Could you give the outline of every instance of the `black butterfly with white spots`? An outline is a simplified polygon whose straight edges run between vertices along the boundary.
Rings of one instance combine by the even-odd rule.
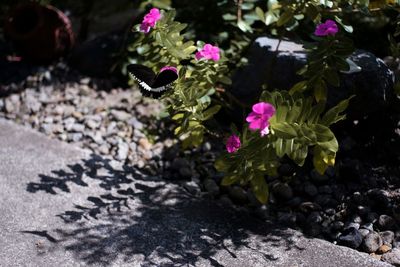
[[[170,89],[173,82],[178,79],[178,75],[176,67],[167,66],[162,68],[158,74],[154,73],[151,69],[145,66],[137,64],[131,64],[127,66],[127,71],[131,74],[132,78],[138,82],[139,88],[142,94],[146,96],[154,98],[158,98],[162,96],[168,89]]]

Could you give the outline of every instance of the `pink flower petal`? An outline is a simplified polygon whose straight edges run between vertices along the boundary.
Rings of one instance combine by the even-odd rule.
[[[241,145],[240,138],[237,136],[233,134],[228,139],[226,144],[226,148],[228,152],[229,153],[233,153],[237,151],[240,147]]]
[[[161,17],[160,11],[156,8],[152,8],[149,13],[145,15],[142,22],[140,27],[140,31],[147,33],[149,32],[151,28],[154,28],[156,23]]]
[[[254,112],[252,112],[246,117],[246,121],[249,122],[251,122],[257,120],[261,119],[260,118],[260,115]]]
[[[264,102],[259,102],[261,103],[254,104],[252,108],[253,112],[260,114],[265,114],[271,116],[275,113],[275,109],[271,104]]]
[[[315,32],[313,33],[317,36],[325,36],[329,35],[334,36],[339,30],[338,26],[335,21],[331,20],[326,20],[325,23],[319,24],[316,28]]]
[[[269,134],[269,127],[268,126],[266,127],[265,128],[261,130],[260,134],[262,135],[260,136],[264,136],[268,134]]]
[[[251,130],[256,130],[261,128],[262,121],[260,120],[257,120],[250,122],[249,127]]]

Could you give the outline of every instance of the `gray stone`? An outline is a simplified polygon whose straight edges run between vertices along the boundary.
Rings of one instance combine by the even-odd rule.
[[[361,228],[366,229],[368,229],[370,231],[374,231],[373,224],[371,223],[365,223],[367,224],[363,224],[361,227]]]
[[[116,158],[117,159],[121,161],[125,161],[127,159],[129,150],[129,146],[128,144],[124,142],[120,142],[118,145],[118,150]]]
[[[353,228],[350,228],[346,230],[338,237],[338,243],[345,246],[356,249],[357,248],[361,245],[363,238],[359,231],[357,229]]]
[[[360,224],[359,223],[349,222],[345,224],[344,229],[346,229],[353,228],[358,230],[360,228]]]
[[[360,216],[356,215],[352,216],[352,217],[351,221],[355,223],[361,224],[362,222],[362,218]]]
[[[5,100],[5,108],[6,112],[10,113],[15,112],[19,112],[20,108],[20,99],[19,95],[15,94],[14,94],[7,98]]]
[[[41,125],[40,131],[41,131],[47,135],[48,135],[52,134],[53,130],[53,125],[51,124],[45,123]]]
[[[102,144],[104,145],[99,146],[98,150],[101,154],[106,155],[110,154],[109,153],[109,148],[107,144]]]
[[[272,189],[275,195],[276,196],[282,199],[287,200],[291,199],[293,196],[293,191],[291,187],[288,184],[284,183],[277,183],[273,185]]]
[[[95,143],[99,145],[103,145],[105,142],[105,140],[104,140],[102,135],[101,132],[97,131],[94,133],[87,133],[86,135],[90,137]]]
[[[219,187],[216,182],[212,179],[207,179],[203,181],[205,190],[213,196],[215,196],[219,195],[220,191]]]
[[[237,203],[241,203],[241,204],[249,202],[248,201],[247,194],[245,190],[241,187],[237,186],[233,186],[229,188],[229,195],[234,202]]]
[[[67,140],[69,141],[76,142],[80,141],[83,137],[83,134],[81,133],[70,133],[68,134],[67,135]]]
[[[383,242],[381,237],[377,232],[373,231],[366,236],[363,242],[363,248],[366,252],[371,253],[376,252],[380,246],[381,247],[383,244]]]
[[[96,128],[100,127],[100,125],[101,123],[97,121],[90,119],[86,121],[85,124],[88,128],[93,129],[98,129]]]
[[[313,182],[318,183],[316,184],[321,184],[326,183],[329,179],[329,177],[328,176],[324,174],[324,175],[319,174],[316,170],[312,170],[310,174],[310,176]]]
[[[222,195],[219,200],[220,204],[224,205],[223,206],[232,208],[234,205],[232,201],[229,197],[228,195]]]
[[[295,168],[290,164],[284,163],[280,165],[278,169],[278,173],[283,176],[292,176],[294,174],[295,170]]]
[[[212,147],[211,143],[209,142],[205,142],[202,146],[202,150],[205,152],[211,151]]]
[[[307,213],[313,211],[319,210],[321,209],[321,205],[320,207],[317,203],[311,202],[304,202],[300,204],[299,209],[303,212]]]
[[[292,213],[281,213],[277,215],[278,219],[278,222],[282,223],[283,225],[294,226],[296,225],[296,215]]]
[[[143,123],[142,123],[138,120],[136,120],[138,119],[134,117],[128,120],[128,124],[132,126],[134,129],[141,130],[144,128]]]
[[[357,213],[362,216],[364,216],[366,215],[370,212],[370,208],[368,207],[363,206],[359,205],[361,206],[357,206]]]
[[[109,136],[117,133],[118,131],[117,127],[117,123],[115,121],[111,121],[109,125],[107,126],[106,135]]]
[[[191,178],[193,174],[192,170],[188,167],[183,167],[179,169],[179,173],[182,178],[186,179]]]
[[[322,218],[319,212],[311,212],[309,216],[307,218],[307,222],[310,223],[321,223],[323,219]]]
[[[395,225],[395,221],[391,216],[387,215],[381,215],[378,220],[378,224],[381,230],[386,230],[393,229],[391,228]]]
[[[31,94],[27,94],[26,96],[25,103],[26,107],[30,110],[30,112],[34,113],[39,111],[42,105],[40,101],[38,101],[38,100],[35,96]]]
[[[123,121],[127,121],[131,118],[131,114],[128,113],[124,111],[116,110],[112,110],[111,113],[116,120]]]
[[[385,232],[380,232],[380,235],[382,239],[383,243],[383,244],[388,245],[392,245],[392,244],[394,240],[394,232],[390,231],[383,231]]]
[[[334,221],[331,225],[332,230],[335,231],[341,230],[344,226],[344,223],[340,221]]]
[[[311,183],[306,183],[304,187],[304,189],[305,193],[312,197],[315,197],[313,196],[317,195],[318,191],[317,187]]]
[[[83,124],[75,123],[73,124],[72,125],[70,129],[70,131],[75,132],[84,132],[85,128],[85,126]]]
[[[331,190],[330,186],[326,185],[322,186],[321,185],[318,189],[318,192],[321,194],[331,194],[332,192],[332,188]]]
[[[304,200],[300,197],[294,197],[289,200],[285,202],[285,204],[291,207],[295,207],[297,208],[303,201]]]
[[[382,256],[382,260],[388,263],[393,265],[394,266],[399,267],[400,265],[400,250],[399,248],[395,248],[390,251],[391,252],[386,253]]]
[[[378,219],[379,215],[378,214],[374,212],[371,212],[367,214],[366,219],[367,222],[375,223]]]
[[[180,171],[178,170],[185,167],[189,167],[190,166],[190,162],[187,159],[183,158],[175,158],[172,163],[171,168],[176,171]]]
[[[353,200],[355,204],[361,204],[363,201],[363,197],[360,192],[354,192],[352,196],[352,200]]]
[[[363,228],[359,229],[359,231],[363,238],[365,238],[371,231],[367,229]]]
[[[398,248],[400,249],[400,236],[395,236],[394,240],[393,241],[393,247]]]
[[[183,183],[184,188],[190,193],[194,195],[196,195],[200,193],[201,191],[200,187],[196,182],[192,181],[188,181]]]

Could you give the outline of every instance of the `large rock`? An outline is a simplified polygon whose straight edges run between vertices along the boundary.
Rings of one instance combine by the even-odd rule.
[[[238,70],[234,76],[231,91],[236,97],[248,104],[256,102],[262,90],[262,85],[266,83],[270,90],[276,89],[287,90],[291,88],[294,84],[303,79],[295,73],[306,64],[307,58],[305,51],[300,44],[285,40],[280,42],[276,39],[265,37],[258,37],[251,47],[248,57],[249,61],[248,65]],[[350,110],[357,118],[381,109],[388,104],[388,100],[394,96],[393,90],[394,78],[393,74],[381,59],[377,58],[371,53],[361,50],[357,50],[349,58],[360,67],[362,71],[350,73],[340,73],[341,82],[339,88],[330,87],[328,99],[328,105],[333,105],[340,101],[354,94],[358,97],[353,100]]]

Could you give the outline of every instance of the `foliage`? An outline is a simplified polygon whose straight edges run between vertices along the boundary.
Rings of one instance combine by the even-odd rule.
[[[249,130],[248,124],[244,123],[240,132],[233,125],[230,133],[241,138],[236,143],[237,147],[222,155],[215,163],[215,167],[224,174],[223,185],[237,184],[250,186],[260,202],[266,203],[268,199],[268,185],[265,179],[265,175],[275,176],[282,157],[286,157],[301,167],[308,158],[312,159],[313,166],[321,175],[330,166],[334,165],[338,146],[338,142],[330,126],[346,118],[344,112],[349,104],[350,99],[343,100],[331,109],[325,110],[329,90],[333,90],[340,85],[339,73],[349,71],[348,57],[354,50],[352,35],[354,29],[349,18],[356,13],[361,16],[371,16],[372,12],[396,8],[397,1],[375,1],[355,0],[351,1],[289,0],[271,0],[267,1],[247,0],[228,1],[224,0],[207,1],[195,8],[184,0],[181,7],[177,1],[149,1],[145,2],[169,9],[148,35],[140,34],[135,43],[128,48],[131,53],[131,62],[140,62],[157,70],[166,65],[178,66],[179,78],[174,88],[162,99],[167,103],[169,114],[177,124],[175,132],[183,141],[184,147],[200,145],[209,130],[206,126],[208,121],[222,108],[226,109],[229,105],[227,89],[230,83],[229,77],[241,63],[245,62],[242,58],[251,40],[267,31],[279,38],[290,36],[301,40],[308,54],[307,64],[299,73],[304,79],[293,86],[289,92],[270,89],[263,92],[259,100],[273,105],[277,111],[269,121],[269,134],[265,136]],[[187,40],[199,38],[199,36],[225,50],[220,61],[195,60],[193,52],[203,47],[204,42]],[[334,20],[339,27],[339,32],[331,35],[323,36],[314,36],[315,27],[328,19]],[[399,31],[391,37],[392,51],[399,51],[396,39]],[[179,23],[174,20],[175,16],[188,24]],[[241,104],[246,112],[248,106]],[[177,8],[177,15],[173,8]]]
[[[321,101],[314,105],[311,97],[305,98],[299,93],[292,95],[284,91],[277,91],[271,92],[265,91],[259,101],[269,102],[277,107],[275,116],[270,121],[270,134],[266,137],[260,137],[258,133],[249,132],[245,124],[241,138],[243,146],[235,153],[226,153],[219,158],[215,165],[218,170],[225,173],[225,177],[222,182],[223,185],[229,185],[233,183],[245,184],[250,183],[257,197],[261,202],[265,202],[267,191],[258,189],[267,187],[264,179],[258,179],[265,175],[276,176],[280,158],[286,156],[302,167],[307,157],[309,148],[313,148],[313,162],[317,171],[324,173],[328,166],[333,166],[338,148],[338,143],[329,126],[345,118],[342,113],[348,105],[349,99],[343,101],[329,110],[322,116],[325,106]]]
[[[224,83],[230,83],[229,78],[223,75],[227,72],[226,60],[223,56],[218,62],[202,60],[198,61],[194,59],[193,52],[205,44],[199,41],[196,47],[193,41],[184,41],[181,31],[185,29],[187,25],[174,21],[175,11],[171,10],[163,13],[161,20],[157,22],[157,26],[147,35],[142,34],[135,44],[129,47],[129,51],[134,51],[142,57],[146,59],[146,65],[157,70],[166,65],[178,66],[179,79],[173,91],[166,95],[168,99],[168,110],[169,114],[179,125],[175,130],[176,135],[183,137],[183,147],[200,145],[203,141],[203,137],[206,130],[203,122],[212,118],[220,109],[220,105],[211,105],[212,100],[211,97],[216,91],[215,87],[219,82]],[[181,65],[180,62],[185,61],[189,61],[186,66]],[[138,31],[139,27],[138,25],[134,27]]]

